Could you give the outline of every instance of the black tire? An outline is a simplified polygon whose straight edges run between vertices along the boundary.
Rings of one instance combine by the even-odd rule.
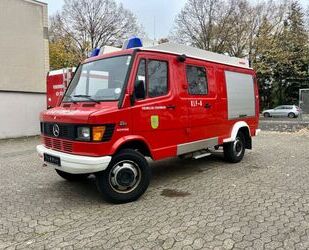
[[[288,114],[289,119],[290,118],[295,118],[296,117],[295,113],[291,112]]]
[[[57,174],[63,178],[67,180],[73,182],[86,180],[89,175],[90,174],[72,174],[61,171],[57,169],[56,170]]]
[[[269,118],[270,117],[270,113],[266,112],[262,115],[266,118]]]
[[[96,179],[97,187],[100,192],[105,200],[116,204],[123,203],[131,202],[137,200],[146,190],[148,188],[151,176],[151,170],[145,157],[140,153],[134,150],[130,149],[123,149],[113,157],[107,169],[101,172],[96,175]]]
[[[236,137],[235,141],[228,143],[223,144],[224,154],[226,161],[233,163],[237,163],[241,161],[243,159],[245,152],[245,138],[242,132],[240,131],[239,131]]]

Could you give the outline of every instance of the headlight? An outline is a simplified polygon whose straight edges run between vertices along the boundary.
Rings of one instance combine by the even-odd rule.
[[[78,127],[77,130],[77,139],[80,140],[90,141],[91,135],[91,131],[89,127]]]

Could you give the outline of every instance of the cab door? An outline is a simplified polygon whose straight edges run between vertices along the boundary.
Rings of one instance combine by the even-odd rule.
[[[196,60],[188,59],[185,66],[185,71],[187,86],[187,103],[189,118],[189,125],[190,131],[189,136],[191,142],[203,140],[206,142],[201,145],[209,146],[213,146],[217,144],[217,138],[219,134],[218,121],[216,113],[217,89],[215,78],[214,68],[212,66]]]
[[[181,84],[178,76],[181,72],[178,66],[180,64],[176,61],[175,56],[157,53],[145,52],[141,52],[137,54],[134,72],[135,76],[135,85],[142,83],[145,93],[144,97],[134,92],[135,98],[135,102],[132,108],[133,133],[142,136],[150,146],[155,155],[154,158],[158,159],[177,155],[177,145],[185,141],[187,136],[186,129],[188,126],[188,112],[187,107],[180,99],[178,93]]]

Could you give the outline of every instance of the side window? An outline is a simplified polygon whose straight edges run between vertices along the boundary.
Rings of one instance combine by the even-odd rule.
[[[168,66],[167,62],[154,60],[150,60],[149,59],[147,68],[148,76],[148,96],[150,97],[154,97],[166,95],[168,90]]]
[[[147,60],[143,59],[141,60],[140,60],[136,77],[135,81],[135,85],[142,84],[144,87],[144,91],[146,94],[146,61]],[[137,99],[145,99],[145,95],[144,97],[140,96],[136,96]]]
[[[202,67],[187,65],[186,70],[187,79],[188,85],[188,90],[189,94],[194,95],[206,95],[208,92],[207,80],[206,71],[204,67]]]

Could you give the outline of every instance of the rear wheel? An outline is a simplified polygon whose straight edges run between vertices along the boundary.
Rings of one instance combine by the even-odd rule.
[[[240,162],[243,158],[245,153],[245,138],[242,132],[240,131],[239,131],[236,137],[235,141],[229,143],[225,143],[223,146],[224,152],[224,156],[227,161],[232,163],[236,163]]]
[[[291,111],[288,115],[289,118],[295,118],[297,116],[292,112]]]
[[[87,179],[87,177],[90,175],[88,174],[72,174],[61,171],[57,169],[56,170],[57,174],[63,178],[69,181],[81,181]]]
[[[270,118],[270,113],[266,112],[264,113],[264,117],[268,118],[269,116]]]
[[[147,161],[144,156],[140,153],[134,150],[130,149],[124,149],[114,156],[111,161],[107,169],[97,174],[96,178],[98,190],[102,193],[104,199],[113,203],[124,203],[134,201],[138,199],[146,190],[148,186],[150,181],[151,173],[150,168]]]

